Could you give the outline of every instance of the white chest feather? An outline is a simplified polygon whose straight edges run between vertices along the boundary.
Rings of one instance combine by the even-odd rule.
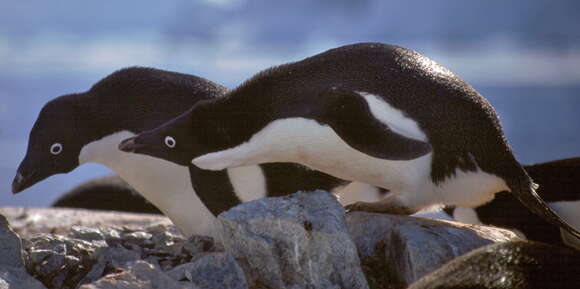
[[[118,150],[118,144],[123,140],[133,136],[131,132],[123,131],[108,136],[88,144],[83,147],[79,156],[79,163],[93,162],[102,164],[110,168],[171,219],[174,224],[187,236],[194,234],[201,235],[213,235],[215,217],[201,201],[193,189],[188,167],[178,165],[161,159],[139,154],[128,153]],[[257,166],[251,166],[232,169],[228,169],[228,176],[234,188],[234,192],[242,202],[257,199],[266,196],[266,183],[261,169]]]
[[[83,147],[79,156],[79,163],[94,162],[103,164],[116,172],[130,185],[138,191],[172,220],[177,227],[187,236],[194,234],[201,234],[205,235],[212,234],[211,230],[215,218],[203,204],[193,190],[188,168],[160,159],[140,154],[126,153],[118,150],[118,145],[121,141],[134,135],[126,130],[90,143]]]
[[[227,150],[207,154],[194,159],[192,163],[203,169],[221,170],[225,168],[252,165],[273,162],[295,162],[346,180],[352,180],[392,189],[417,185],[417,180],[423,181],[428,174],[430,165],[431,155],[429,154],[414,160],[406,161],[392,161],[375,158],[354,149],[347,144],[329,127],[310,119],[298,118],[289,118],[274,121],[252,137],[248,142]]]

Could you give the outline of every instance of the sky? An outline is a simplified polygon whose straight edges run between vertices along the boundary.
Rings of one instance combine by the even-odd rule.
[[[232,88],[262,69],[307,57],[331,48],[351,43],[374,41],[395,44],[415,49],[449,68],[470,83],[492,102],[496,108],[515,151],[522,162],[530,163],[580,155],[580,98],[578,94],[580,87],[580,1],[394,1],[372,0],[361,1],[333,0],[314,1],[306,0],[284,1],[247,0],[101,1],[0,1],[0,153],[0,205],[20,205],[45,206],[65,191],[88,179],[111,172],[99,165],[84,165],[70,174],[51,177],[17,196],[10,195],[10,184],[20,161],[24,155],[29,131],[43,104],[58,95],[84,91],[104,76],[123,67],[136,65],[148,66],[198,75]]]

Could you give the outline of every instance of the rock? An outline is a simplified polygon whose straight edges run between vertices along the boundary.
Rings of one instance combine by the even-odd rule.
[[[193,235],[187,239],[187,240],[183,245],[183,250],[191,256],[194,256],[202,252],[216,252],[224,250],[222,244],[216,244],[212,237],[204,236]]]
[[[28,262],[28,270],[46,285],[52,288],[75,288],[79,285],[91,283],[112,272],[126,269],[137,260],[146,259],[159,269],[169,270],[179,264],[188,262],[193,257],[182,248],[186,242],[179,234],[172,230],[173,226],[159,225],[154,226],[152,232],[113,227],[96,229],[83,227],[73,227],[67,236],[44,234],[34,236],[27,242]],[[74,237],[84,238],[83,240]]]
[[[218,215],[219,224],[218,233],[227,252],[248,265],[249,275],[258,279],[249,282],[267,288],[369,288],[360,267],[360,263],[355,246],[349,234],[345,219],[344,209],[330,193],[319,191],[311,193],[300,192],[289,196],[276,198],[266,198],[242,204]]]
[[[360,212],[353,212],[348,214],[346,219],[363,265],[363,269],[372,288],[384,288],[390,286],[392,288],[405,287],[454,258],[462,255],[472,250],[492,243],[509,241],[518,239],[512,231],[496,228],[483,226],[469,225],[453,222],[412,217]]]
[[[211,289],[215,288],[228,289],[247,289],[248,285],[243,271],[231,254],[227,253],[207,253],[196,259],[192,262],[180,265],[168,272],[169,276],[178,281],[185,280],[191,281],[201,289]]]
[[[46,287],[40,282],[32,277],[22,268],[0,267],[0,289],[46,289]]]
[[[80,226],[93,228],[98,227],[102,229],[112,227],[125,227],[130,229],[139,230],[147,226],[152,227],[154,223],[167,230],[176,231],[170,220],[166,217],[157,215],[100,211],[79,209],[59,208],[18,208],[4,207],[0,209],[0,214],[5,215],[16,232],[25,238],[37,233],[67,234],[72,226]]]
[[[21,240],[17,234],[11,229],[6,218],[0,214],[0,256],[3,256],[0,259],[0,266],[5,267],[24,267],[24,261],[22,255],[22,249]]]
[[[68,235],[73,238],[81,239],[87,241],[91,241],[106,240],[106,239],[104,235],[100,230],[96,228],[92,228],[81,226],[72,226],[71,231]]]
[[[125,247],[109,247],[97,248],[95,251],[95,256],[98,261],[106,264],[111,267],[111,270],[122,268],[124,268],[129,264],[133,263],[141,258],[141,255],[137,252],[123,248]]]
[[[153,265],[141,260],[139,260],[124,270],[114,273],[108,275],[91,284],[86,284],[80,287],[80,289],[162,289],[199,289],[192,282],[182,282],[176,281],[164,273],[157,269]]]
[[[77,283],[85,278],[85,276],[93,266],[95,260],[94,253],[96,249],[107,246],[106,242],[102,240],[90,242],[78,239],[62,236],[46,234],[41,234],[30,239],[26,244],[26,251],[28,252],[27,265],[28,271],[50,288],[75,288]]]
[[[141,231],[136,231],[138,232],[131,232],[123,234],[122,239],[124,240],[124,244],[128,244],[131,243],[141,247],[152,247],[155,245],[155,241],[151,239],[153,235],[149,233]]]
[[[0,288],[5,289],[18,289],[16,288],[37,289],[46,288],[40,282],[29,275],[26,270],[24,262],[22,246],[22,242],[20,238],[10,227],[6,218],[2,215],[0,215]]]
[[[578,289],[580,284],[580,251],[541,243],[525,241],[516,241],[489,245],[475,250],[451,261],[437,270],[425,276],[411,285],[408,289],[415,289],[490,288],[533,289]]]

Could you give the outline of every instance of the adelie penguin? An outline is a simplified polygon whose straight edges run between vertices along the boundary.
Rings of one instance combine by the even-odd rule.
[[[78,166],[89,162],[102,164],[110,168],[171,219],[186,236],[194,234],[212,235],[214,216],[242,202],[270,195],[282,195],[301,190],[325,189],[329,191],[345,184],[345,182],[321,173],[292,164],[271,164],[230,169],[218,172],[202,170],[186,162],[178,165],[162,159],[122,152],[117,148],[120,142],[143,131],[156,127],[185,111],[197,102],[223,96],[227,92],[226,88],[199,77],[149,68],[132,67],[118,71],[101,80],[86,92],[64,95],[51,100],[42,109],[30,133],[27,153],[19,167],[12,186],[13,192],[17,193],[54,174],[70,172]],[[163,138],[164,145],[171,146],[180,145],[170,138]],[[94,204],[99,207],[107,204]]]
[[[490,202],[474,208],[454,207],[448,207],[444,210],[456,220],[465,223],[492,225],[516,230],[530,240],[559,245],[563,244],[580,249],[580,239],[576,238],[543,220],[530,212],[508,192],[504,191],[496,194],[494,199]],[[580,229],[580,158],[565,159],[532,165],[523,167],[539,186],[537,191],[543,200],[576,229]]]
[[[443,204],[472,207],[488,202],[497,191],[508,190],[530,209],[555,224],[578,236],[578,232],[559,218],[534,192],[535,184],[516,160],[504,136],[494,109],[477,91],[447,69],[415,51],[400,47],[378,43],[362,43],[332,49],[300,61],[271,68],[258,74],[223,97],[197,104],[185,114],[157,128],[125,141],[120,149],[161,157],[180,164],[191,162],[200,168],[213,170],[271,162],[295,162],[340,178],[369,184],[390,190],[390,194],[378,202],[360,202],[350,205],[348,209],[400,214],[410,214],[435,204]],[[167,137],[175,141],[170,147],[164,143]]]

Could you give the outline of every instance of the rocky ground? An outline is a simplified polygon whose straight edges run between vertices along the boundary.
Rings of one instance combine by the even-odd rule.
[[[221,214],[218,219],[217,240],[203,236],[196,236],[186,239],[176,231],[167,218],[151,215],[64,209],[40,209],[0,208],[0,282],[0,288],[79,288],[84,289],[107,288],[198,288],[202,289],[257,288],[404,288],[449,261],[472,250],[492,243],[516,240],[515,234],[506,230],[412,217],[357,212],[346,214],[338,202],[327,192],[297,193],[287,197],[267,198],[243,204]]]

